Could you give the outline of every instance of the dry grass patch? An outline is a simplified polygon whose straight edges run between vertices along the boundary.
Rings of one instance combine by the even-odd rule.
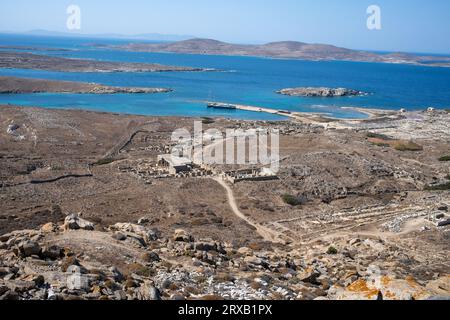
[[[411,152],[423,151],[423,146],[420,145],[412,141],[398,140],[393,140],[388,137],[381,135],[376,134],[372,134],[368,139],[368,141],[374,145],[381,147],[390,147],[398,151],[413,151]]]
[[[419,151],[423,151],[423,146],[420,145],[412,141],[397,141],[392,144],[393,148],[399,151],[411,151],[415,152]]]

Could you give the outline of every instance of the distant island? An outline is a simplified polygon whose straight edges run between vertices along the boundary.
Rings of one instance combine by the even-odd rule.
[[[164,93],[171,92],[171,89],[163,88],[152,88],[116,87],[106,86],[94,83],[63,81],[59,81],[40,79],[32,79],[12,77],[0,77],[0,94],[38,93],[64,93],[87,94],[114,94],[118,93],[141,94]]]
[[[435,66],[450,67],[450,57],[439,57],[427,55],[416,55],[404,53],[395,53],[383,54],[365,51],[354,50],[323,44],[311,44],[292,41],[274,42],[262,45],[232,44],[209,39],[192,39],[182,41],[167,43],[131,43],[123,45],[114,45],[109,47],[117,49],[141,52],[160,52],[194,54],[223,55],[269,57],[273,58],[294,59],[311,60],[315,61],[328,60],[349,61],[409,64],[427,66]]]
[[[341,88],[312,87],[299,87],[297,88],[289,88],[276,91],[276,93],[284,95],[302,97],[335,97],[354,96],[358,96],[367,95],[367,93],[360,91],[351,89]]]
[[[169,66],[157,64],[147,63],[117,62],[102,61],[83,59],[73,59],[34,54],[25,52],[14,52],[0,51],[0,68],[34,69],[39,70],[53,71],[70,72],[176,72],[188,72],[211,71],[207,69],[175,66]]]

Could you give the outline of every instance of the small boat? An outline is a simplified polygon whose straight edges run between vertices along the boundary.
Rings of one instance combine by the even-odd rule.
[[[236,109],[236,107],[235,105],[220,103],[208,103],[207,107],[209,108],[224,109]]]

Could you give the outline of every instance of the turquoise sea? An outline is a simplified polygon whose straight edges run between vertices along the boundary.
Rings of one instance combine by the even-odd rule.
[[[420,110],[432,106],[436,108],[450,108],[450,68],[426,67],[405,65],[351,62],[318,62],[294,60],[282,60],[263,58],[174,54],[162,53],[140,53],[121,51],[94,47],[94,43],[109,44],[127,43],[123,40],[115,40],[4,35],[0,35],[0,46],[22,46],[46,48],[62,48],[71,50],[39,50],[34,53],[74,58],[85,58],[112,61],[143,62],[217,69],[221,72],[115,73],[72,73],[17,69],[0,69],[0,75],[61,80],[92,82],[113,86],[148,87],[171,87],[175,92],[164,94],[133,95],[129,94],[105,95],[40,94],[0,95],[0,104],[12,104],[53,108],[76,108],[133,114],[170,116],[222,116],[231,118],[271,120],[283,119],[283,117],[255,112],[212,110],[206,108],[204,101],[209,100],[295,111],[326,113],[335,117],[362,118],[366,115],[342,108],[348,106],[387,109],[399,109]],[[368,92],[369,96],[337,98],[305,98],[281,96],[274,92],[279,89],[298,86],[346,87]]]

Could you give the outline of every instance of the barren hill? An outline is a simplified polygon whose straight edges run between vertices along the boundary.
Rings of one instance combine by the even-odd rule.
[[[164,52],[192,54],[230,55],[243,56],[257,56],[279,58],[286,58],[310,60],[332,60],[391,63],[400,63],[433,66],[450,66],[450,58],[446,57],[421,56],[409,54],[401,53],[382,54],[365,51],[361,51],[348,49],[325,44],[310,44],[301,42],[291,41],[274,42],[262,45],[231,44],[210,39],[190,39],[190,40],[168,43],[159,43],[155,44],[143,43],[132,43],[115,47],[115,48],[133,51],[148,52]]]

